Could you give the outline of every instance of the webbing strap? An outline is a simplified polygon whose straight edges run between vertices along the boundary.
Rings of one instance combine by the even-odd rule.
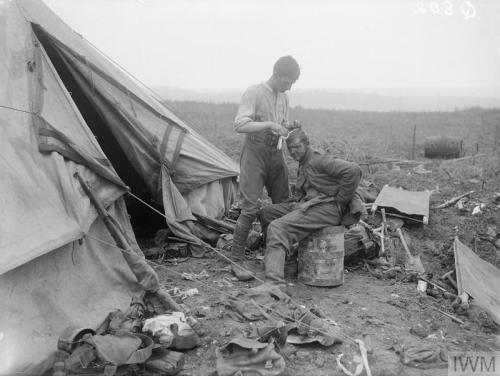
[[[166,154],[168,143],[169,138],[172,131],[173,127],[170,123],[164,133],[160,147],[160,158],[162,163],[166,165],[167,168],[170,172],[171,168],[171,165],[166,156]]]
[[[171,176],[175,175],[176,171],[176,167],[177,163],[180,153],[185,134],[185,132],[181,132],[177,140],[176,146],[171,163]]]
[[[160,155],[161,161],[166,167],[168,171],[171,176],[175,175],[176,171],[176,165],[179,158],[180,153],[185,135],[185,131],[181,129],[177,139],[175,148],[171,160],[169,161],[166,155],[168,146],[169,139],[172,132],[173,127],[170,123],[164,133],[160,147]]]
[[[137,333],[132,334],[142,340],[143,348],[138,349],[132,353],[126,363],[127,364],[141,364],[151,357],[152,352],[154,345],[154,343],[152,339],[146,335],[141,334]]]
[[[36,117],[41,125],[38,132],[39,136],[47,139],[47,142],[42,141],[39,143],[39,147],[40,151],[44,152],[53,151],[49,142],[48,139],[51,139],[59,141],[61,146],[66,147],[71,147],[74,143],[65,135],[61,132],[55,129],[45,128],[49,123],[45,119],[41,117]],[[111,167],[111,164],[109,160],[105,158],[92,157],[92,159],[107,167]],[[53,145],[55,149],[59,145]]]

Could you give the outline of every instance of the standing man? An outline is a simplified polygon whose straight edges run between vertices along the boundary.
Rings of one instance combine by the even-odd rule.
[[[341,224],[353,224],[359,220],[364,209],[363,204],[356,190],[361,179],[361,169],[356,163],[334,158],[331,154],[321,154],[311,149],[307,135],[301,129],[291,132],[287,139],[287,145],[289,152],[293,159],[299,162],[299,166],[295,192],[293,199],[289,202],[272,205],[263,208],[259,214],[263,228],[263,232],[267,230],[267,237],[265,255],[265,274],[267,281],[284,283],[284,270],[285,258],[293,245],[312,233],[328,226],[335,226]]]
[[[300,71],[297,61],[292,56],[285,56],[278,59],[274,65],[273,73],[267,82],[249,87],[243,95],[234,123],[235,132],[246,134],[240,158],[240,171],[239,186],[242,200],[241,205],[241,213],[236,224],[234,235],[232,251],[235,255],[243,255],[247,238],[255,218],[260,208],[259,203],[264,185],[273,203],[278,203],[288,198],[289,194],[288,179],[288,170],[284,160],[283,153],[278,147],[279,136],[287,136],[289,101],[285,91],[289,90],[299,77]]]

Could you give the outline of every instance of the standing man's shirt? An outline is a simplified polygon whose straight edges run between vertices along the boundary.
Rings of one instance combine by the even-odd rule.
[[[265,83],[261,83],[248,88],[243,95],[234,122],[234,129],[236,130],[247,123],[254,121],[271,121],[283,125],[288,125],[289,104],[289,100],[286,93],[275,92]],[[277,137],[269,130],[264,130],[250,134],[256,139],[261,141],[265,139],[269,139],[270,135],[275,136],[277,143]]]

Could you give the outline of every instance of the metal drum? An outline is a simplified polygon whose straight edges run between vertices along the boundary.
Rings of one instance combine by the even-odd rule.
[[[297,255],[294,255],[296,256],[285,260],[284,273],[284,275],[286,280],[292,280],[297,278],[298,270],[298,264]]]
[[[298,280],[305,284],[315,286],[337,286],[343,284],[344,277],[343,273],[344,267],[344,226],[331,226],[325,228],[310,235],[304,239],[299,243],[298,262]]]
[[[458,158],[462,156],[463,140],[455,137],[443,136],[434,136],[425,138],[425,158]]]

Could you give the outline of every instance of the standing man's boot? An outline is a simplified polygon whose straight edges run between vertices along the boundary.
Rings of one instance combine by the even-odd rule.
[[[243,257],[247,239],[250,232],[252,228],[253,222],[253,218],[243,214],[244,215],[240,215],[236,223],[235,229],[233,237],[232,255],[238,257]]]

